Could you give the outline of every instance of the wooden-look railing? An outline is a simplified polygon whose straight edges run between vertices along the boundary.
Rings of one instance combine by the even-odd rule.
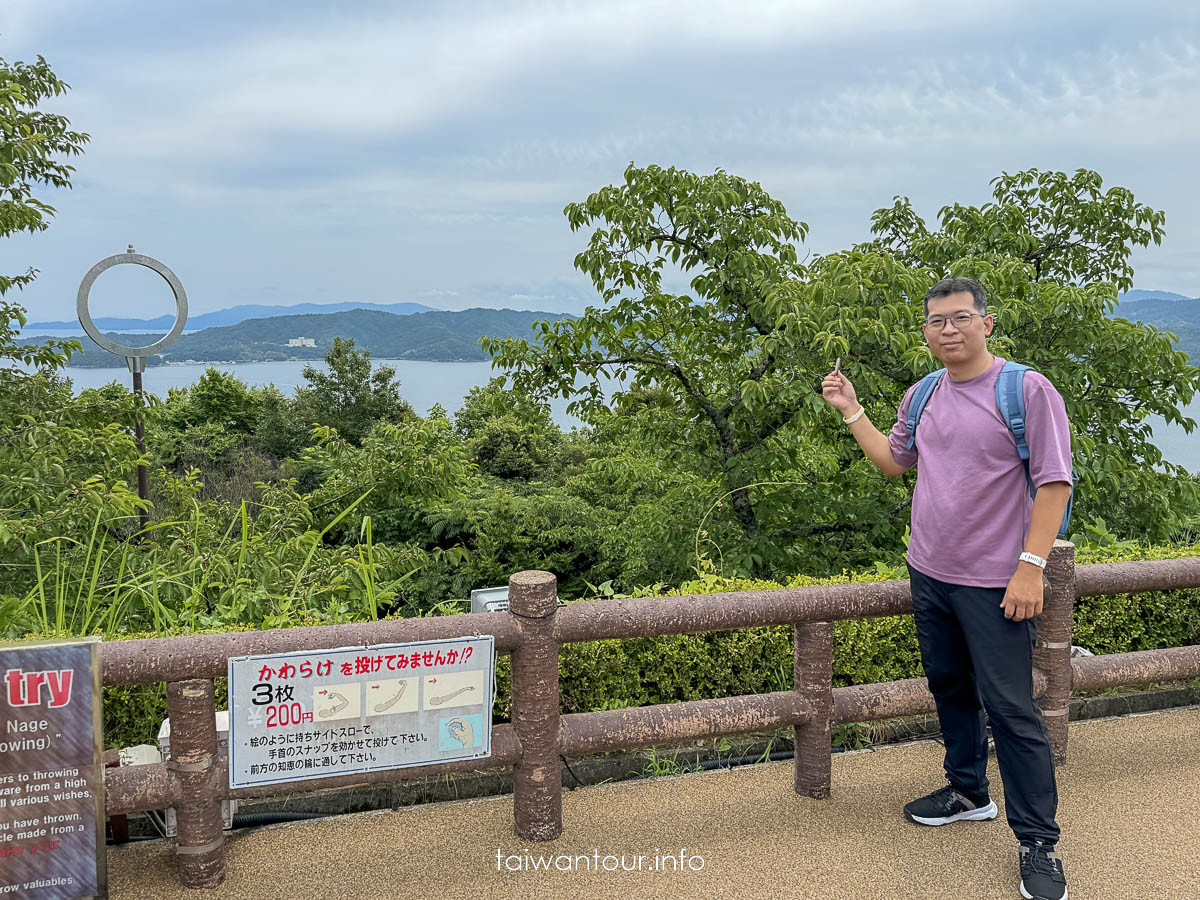
[[[552,840],[562,833],[561,758],[789,726],[795,729],[795,790],[809,797],[830,796],[831,726],[935,711],[924,678],[832,689],[833,621],[911,613],[908,581],[849,584],[662,598],[609,600],[558,606],[554,575],[530,570],[510,577],[510,611],[345,625],[124,641],[103,644],[103,682],[108,685],[167,682],[172,756],[166,763],[106,769],[106,804],[109,815],[174,807],[177,814],[176,846],[181,883],[195,888],[220,885],[225,871],[220,801],[498,767],[513,767],[515,831],[523,840]],[[229,657],[491,634],[498,652],[512,653],[512,723],[493,726],[490,758],[230,790],[227,755],[218,751],[214,720],[213,678],[224,675]],[[560,716],[558,650],[563,643],[706,632],[780,624],[795,626],[793,691]],[[1034,691],[1044,715],[1056,762],[1066,759],[1068,707],[1071,691],[1200,677],[1200,645],[1071,660],[1070,652],[1075,597],[1200,587],[1200,558],[1074,566],[1074,545],[1059,540],[1051,555],[1034,659]]]

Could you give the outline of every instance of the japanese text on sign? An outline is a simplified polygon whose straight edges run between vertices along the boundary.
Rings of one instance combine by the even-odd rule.
[[[229,659],[230,787],[298,780],[490,756],[491,709],[494,680],[494,638],[482,637],[236,658]]]

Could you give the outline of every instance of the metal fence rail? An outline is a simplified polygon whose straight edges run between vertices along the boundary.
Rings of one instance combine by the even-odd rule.
[[[934,712],[934,704],[924,678],[832,689],[833,621],[911,613],[911,598],[906,580],[633,600],[610,600],[557,607],[556,581],[551,573],[528,571],[510,577],[510,612],[241,633],[137,640],[102,645],[104,685],[168,682],[168,709],[172,722],[171,758],[166,763],[105,770],[108,814],[176,807],[178,824],[177,851],[181,883],[194,887],[213,887],[224,879],[223,835],[219,807],[222,798],[244,798],[512,766],[515,833],[527,840],[553,840],[562,830],[560,756],[580,756],[788,726],[795,727],[795,790],[819,799],[830,795],[831,725]],[[493,727],[491,758],[309,780],[298,785],[229,789],[228,755],[217,753],[212,678],[225,674],[228,657],[343,646],[451,638],[493,634],[498,651],[512,654],[512,724]],[[562,643],[692,633],[782,624],[794,625],[794,690],[564,716],[560,715],[558,652]],[[1059,540],[1051,554],[1034,658],[1034,687],[1057,763],[1066,759],[1068,703],[1072,691],[1200,677],[1200,646],[1070,659],[1073,602],[1076,597],[1200,587],[1200,558],[1075,566],[1073,545]]]

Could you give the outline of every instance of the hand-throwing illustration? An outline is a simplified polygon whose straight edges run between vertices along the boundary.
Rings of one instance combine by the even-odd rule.
[[[438,696],[434,696],[429,699],[430,706],[439,706],[447,702],[457,696],[465,692],[475,690],[475,686],[466,686],[450,693]]]
[[[334,691],[330,691],[325,699],[332,704],[318,710],[318,716],[322,718],[327,718],[340,712],[348,706],[350,701],[342,694]]]
[[[420,694],[422,708],[445,710],[455,707],[474,706],[485,703],[489,692],[486,685],[483,670],[469,670],[458,672],[440,673],[427,675],[423,677]]]
[[[392,716],[417,711],[420,693],[418,677],[401,679],[387,679],[366,682],[364,690],[364,712],[369,717]]]
[[[397,692],[388,699],[374,705],[373,710],[378,713],[382,713],[388,711],[398,703],[404,695],[408,685],[408,681],[400,681]]]
[[[454,718],[447,723],[446,727],[453,739],[460,743],[463,749],[471,748],[476,745],[473,728],[471,722],[462,718]]]

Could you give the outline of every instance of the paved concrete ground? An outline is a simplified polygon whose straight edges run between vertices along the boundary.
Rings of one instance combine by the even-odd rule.
[[[400,898],[609,897],[834,898],[857,900],[908,898],[1018,898],[1015,842],[1003,819],[931,829],[908,824],[899,811],[906,801],[939,785],[942,750],[938,742],[926,741],[833,757],[833,799],[821,802],[794,795],[789,762],[575,790],[564,795],[564,836],[550,844],[530,845],[515,838],[510,796],[338,817],[237,833],[227,841],[228,881],[214,892],[184,892],[176,886],[172,848],[161,840],[111,849],[108,857],[112,900],[128,898]],[[1200,898],[1200,708],[1072,724],[1067,765],[1059,769],[1061,844],[1072,898]],[[550,865],[567,865],[564,856],[586,856],[592,870],[532,872],[524,854],[546,856]],[[632,867],[645,855],[642,872],[599,872],[593,861],[610,854]],[[672,861],[651,872],[655,854],[677,856],[682,847],[688,856],[681,872]],[[993,797],[1002,805],[993,758]]]

